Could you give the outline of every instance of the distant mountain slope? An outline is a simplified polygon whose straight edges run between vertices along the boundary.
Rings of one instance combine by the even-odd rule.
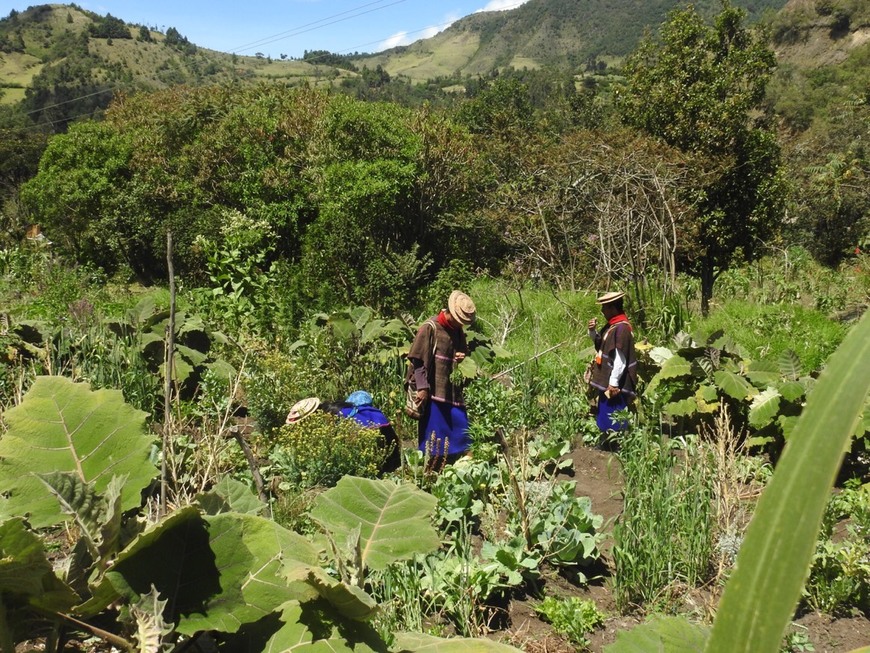
[[[178,84],[208,84],[239,80],[276,79],[296,83],[306,80],[313,82],[332,80],[353,73],[330,66],[322,66],[299,60],[273,61],[267,58],[235,56],[201,48],[191,43],[173,27],[164,34],[150,30],[146,26],[128,24],[110,15],[105,17],[70,5],[53,4],[33,6],[22,12],[13,11],[0,21],[0,104],[13,104],[24,101],[29,112],[49,111],[48,120],[61,120],[106,106],[113,92],[156,89]]]
[[[870,47],[870,2],[836,2],[832,0],[790,0],[773,21],[772,35],[778,59],[782,62],[805,68],[815,68],[843,63],[851,57]]]
[[[378,54],[353,60],[359,66],[375,67],[380,64],[390,75],[404,75],[416,81],[460,74],[484,74],[495,68],[507,66],[535,68],[547,66],[576,69],[593,60],[613,61],[632,52],[646,28],[656,29],[673,9],[685,7],[687,3],[676,0],[530,0],[517,8],[509,11],[479,13],[463,18],[436,36]],[[734,4],[748,10],[751,19],[756,19],[766,10],[776,11],[785,4],[785,0],[735,0]],[[701,14],[712,16],[722,7],[718,0],[698,0],[694,4]]]

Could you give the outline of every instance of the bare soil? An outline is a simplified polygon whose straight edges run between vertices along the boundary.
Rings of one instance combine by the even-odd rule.
[[[613,539],[609,536],[603,544],[602,564],[594,570],[585,570],[590,577],[588,585],[580,585],[555,570],[545,570],[541,591],[545,594],[564,597],[575,596],[592,600],[607,617],[603,627],[590,634],[588,651],[598,653],[614,642],[619,632],[633,627],[644,621],[641,615],[620,615],[616,608],[612,583],[613,565],[612,554]],[[576,481],[576,495],[590,497],[593,511],[606,519],[601,530],[609,535],[622,510],[621,477],[618,459],[614,453],[580,446],[569,455],[573,464],[564,477]],[[534,606],[539,598],[528,596],[513,597],[507,606],[509,626],[503,638],[520,649],[533,653],[568,653],[581,650],[558,634],[535,613]],[[863,615],[837,619],[818,613],[801,615],[789,630],[806,633],[816,653],[832,653],[849,652],[870,644],[870,621]],[[699,590],[687,593],[687,607],[698,614],[712,616],[715,610],[715,597],[709,592]]]

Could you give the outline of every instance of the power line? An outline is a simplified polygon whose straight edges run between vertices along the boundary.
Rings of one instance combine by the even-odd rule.
[[[73,102],[90,97],[119,89],[119,86],[113,86],[105,89],[70,99],[26,112],[24,115],[29,115],[67,104]]]
[[[270,37],[266,37],[246,46],[232,50],[232,52],[249,50],[278,41],[326,27],[341,22],[390,7],[404,2],[407,0],[395,0],[390,3],[355,13],[350,13],[357,10],[384,1],[382,0],[376,0],[376,2],[372,2],[299,27]]]

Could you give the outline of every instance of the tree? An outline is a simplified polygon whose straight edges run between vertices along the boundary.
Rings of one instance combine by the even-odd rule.
[[[688,269],[700,277],[702,309],[706,314],[716,278],[733,263],[758,257],[767,241],[776,234],[784,206],[784,184],[780,161],[780,148],[774,136],[756,115],[761,108],[766,86],[776,61],[763,36],[743,27],[745,12],[725,2],[712,27],[707,25],[693,8],[672,12],[663,27],[658,41],[647,35],[626,63],[627,89],[619,104],[624,120],[690,155],[703,180],[692,191],[696,214],[694,242],[683,248]]]

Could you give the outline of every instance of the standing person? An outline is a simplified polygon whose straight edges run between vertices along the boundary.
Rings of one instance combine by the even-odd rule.
[[[597,350],[592,369],[590,385],[598,390],[597,421],[598,428],[603,432],[624,430],[629,425],[624,421],[614,421],[613,416],[615,412],[626,409],[636,395],[635,391],[637,378],[633,333],[632,328],[625,314],[623,304],[624,292],[610,292],[598,297],[597,301],[607,322],[600,331],[596,331],[597,319],[593,317],[588,323],[588,330]]]
[[[385,452],[385,457],[380,469],[381,474],[397,470],[401,464],[401,453],[397,435],[389,420],[383,412],[373,406],[373,399],[370,393],[363,390],[356,390],[348,396],[338,414],[343,417],[353,419],[364,428],[375,428],[379,430],[382,440],[381,444]]]
[[[454,370],[468,354],[468,347],[463,327],[472,324],[476,317],[476,307],[471,297],[455,289],[448,298],[447,309],[442,309],[439,314],[425,321],[418,330],[407,357],[410,363],[408,379],[421,405],[421,415],[418,428],[418,439],[419,449],[430,456],[430,466],[435,467],[445,462],[451,463],[469,451],[471,444],[468,428],[468,419],[464,401],[462,384],[454,382]]]

